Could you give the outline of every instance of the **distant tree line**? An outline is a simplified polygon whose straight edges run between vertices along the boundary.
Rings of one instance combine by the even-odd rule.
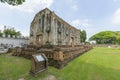
[[[90,37],[89,40],[92,41],[92,40],[96,41],[97,44],[120,44],[120,31],[104,31],[100,32]]]
[[[6,37],[10,37],[8,36],[13,37],[21,36],[21,32],[20,31],[16,31],[14,28],[14,27],[9,29],[9,27],[8,29],[5,25],[4,28],[4,30],[2,31],[0,31],[0,37],[5,36]]]

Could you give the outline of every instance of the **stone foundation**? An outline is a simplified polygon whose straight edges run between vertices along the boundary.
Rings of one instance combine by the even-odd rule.
[[[48,59],[48,62],[49,66],[53,66],[59,69],[65,67],[63,66],[67,65],[67,63],[79,56],[88,51],[92,49],[92,46],[88,45],[78,45],[73,48],[74,47],[66,46],[59,46],[61,47],[53,46],[49,46],[45,45],[47,46],[41,46],[43,47],[39,48],[32,46],[34,47],[29,47],[25,49],[21,48],[16,48],[13,54],[15,56],[21,56],[26,58],[31,59],[31,58],[33,54],[44,53]]]

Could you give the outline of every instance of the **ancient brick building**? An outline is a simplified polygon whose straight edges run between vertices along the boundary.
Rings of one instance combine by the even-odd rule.
[[[28,48],[19,50],[16,49],[17,54],[13,54],[16,55],[17,55],[25,57],[30,59],[33,54],[37,54],[44,53],[48,59],[48,64],[57,68],[61,68],[65,66],[67,63],[80,55],[85,52],[91,49],[92,49],[92,47],[88,45],[84,45],[80,44],[80,31],[69,24],[59,17],[53,12],[46,8],[46,9],[43,10],[37,13],[34,18],[31,24],[30,29],[30,37],[29,44]]]
[[[31,24],[30,31],[30,44],[32,44],[36,45],[40,47],[40,46],[49,45],[47,44],[51,45],[55,45],[60,46],[62,45],[75,47],[73,46],[75,45],[80,45],[80,31],[69,24],[59,17],[53,12],[46,8],[45,9],[37,13],[34,18]]]

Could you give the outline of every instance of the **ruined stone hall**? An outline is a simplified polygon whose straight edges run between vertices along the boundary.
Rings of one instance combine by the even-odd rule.
[[[30,30],[30,34],[29,45],[27,49],[21,50],[20,49],[19,55],[21,55],[27,58],[32,58],[30,57],[34,54],[44,53],[45,55],[48,59],[48,64],[57,68],[61,68],[65,66],[68,62],[72,60],[83,53],[91,49],[92,47],[89,45],[82,45],[80,42],[80,31],[74,27],[69,24],[58,16],[52,11],[47,8],[45,8],[36,14],[32,22],[31,23]]]
[[[74,45],[80,45],[80,31],[69,24],[59,17],[53,12],[46,8],[46,9],[43,10],[37,13],[34,18],[31,24],[30,31],[30,44],[36,45],[40,47],[40,46],[44,45],[48,45],[61,46],[65,45],[66,46],[70,46],[74,47]]]

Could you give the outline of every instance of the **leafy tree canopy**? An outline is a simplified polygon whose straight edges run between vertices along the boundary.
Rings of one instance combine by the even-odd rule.
[[[2,33],[0,29],[0,36],[1,38],[3,33]]]
[[[24,0],[0,0],[0,2],[4,3],[8,3],[10,5],[17,6],[15,5],[20,5],[24,2],[26,1]]]
[[[102,44],[108,44],[106,43],[111,44],[120,44],[120,32],[118,31],[114,32],[116,31],[104,31],[100,32],[96,34],[89,38],[91,39],[88,40],[92,41],[90,40],[95,40],[97,42],[95,43]]]
[[[6,26],[4,26],[4,29],[2,33],[0,30],[0,35],[1,37],[4,33],[5,37],[11,36],[10,37],[16,36],[14,37],[20,36],[21,36],[21,35],[20,31],[17,31],[13,28],[8,29],[10,28],[6,28]]]
[[[86,35],[87,35],[85,30],[81,31],[80,29],[80,42],[83,43],[86,41]]]

